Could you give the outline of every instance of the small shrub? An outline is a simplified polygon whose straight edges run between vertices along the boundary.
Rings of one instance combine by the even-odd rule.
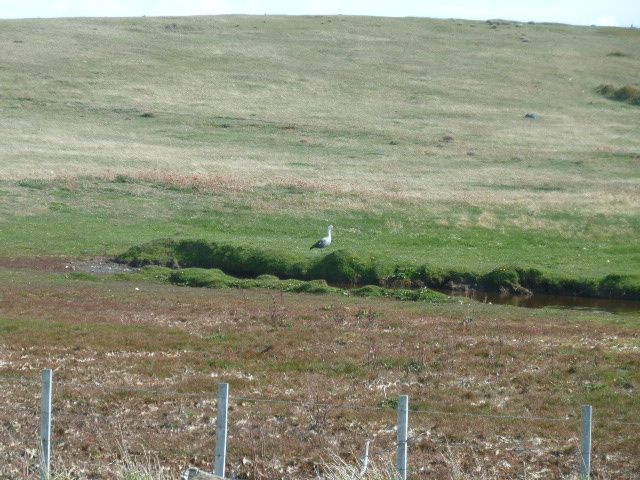
[[[609,84],[600,84],[596,89],[596,91],[602,95],[607,97],[611,97],[615,93],[616,89],[613,85]]]
[[[640,88],[632,86],[623,86],[617,90],[614,96],[615,99],[621,101],[625,101],[635,105],[640,105]]]
[[[640,88],[632,86],[625,86],[618,88],[610,84],[602,84],[596,88],[596,91],[607,98],[628,103],[635,105],[640,105]]]
[[[625,53],[620,51],[612,51],[607,54],[607,56],[620,57],[624,57],[629,56]]]

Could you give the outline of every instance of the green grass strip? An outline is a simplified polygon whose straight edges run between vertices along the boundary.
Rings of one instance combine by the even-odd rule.
[[[512,266],[500,266],[488,272],[477,272],[435,269],[425,265],[408,265],[384,266],[371,259],[363,259],[345,250],[337,250],[312,260],[276,251],[197,240],[167,240],[163,239],[135,246],[117,257],[116,261],[134,266],[158,265],[179,269],[198,269],[188,271],[178,270],[170,275],[169,282],[194,286],[253,286],[265,286],[282,280],[321,281],[326,283],[307,286],[291,283],[290,289],[330,289],[329,285],[353,288],[367,286],[367,296],[391,296],[386,290],[375,290],[372,286],[384,289],[401,289],[408,290],[427,287],[443,289],[459,285],[466,285],[488,291],[502,291],[513,294],[545,293],[577,296],[634,299],[640,299],[640,276],[611,274],[599,279],[570,278],[553,276],[537,269]],[[421,295],[417,293],[392,294],[398,298]],[[249,282],[228,276],[230,275],[253,280]]]

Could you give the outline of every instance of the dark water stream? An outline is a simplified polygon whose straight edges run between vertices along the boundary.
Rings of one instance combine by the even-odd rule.
[[[451,296],[460,296],[470,298],[482,302],[496,304],[503,304],[529,308],[540,308],[547,307],[561,309],[567,309],[616,313],[631,313],[636,312],[640,313],[640,300],[628,300],[566,296],[538,294],[528,297],[521,296],[503,295],[497,293],[473,291],[442,291],[441,292]]]

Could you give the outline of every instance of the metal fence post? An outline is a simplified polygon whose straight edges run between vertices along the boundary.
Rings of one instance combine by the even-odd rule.
[[[227,424],[228,402],[228,395],[229,385],[226,383],[220,383],[218,391],[217,416],[216,425],[216,446],[215,469],[215,475],[224,478],[225,470],[227,443]]]
[[[397,438],[397,460],[396,464],[400,480],[407,480],[407,459],[408,437],[408,412],[409,414],[408,403],[409,399],[407,395],[400,395],[398,403]]]
[[[360,473],[360,478],[364,477],[368,467],[369,453],[369,449],[370,441],[367,441],[365,445],[365,450],[361,468]]]
[[[587,479],[590,477],[591,465],[592,429],[592,406],[588,405],[583,405],[581,409],[581,457],[580,476],[581,480]]]
[[[51,435],[51,416],[53,377],[53,371],[50,369],[44,369],[42,372],[41,397],[40,435],[40,480],[49,480],[50,476]]]

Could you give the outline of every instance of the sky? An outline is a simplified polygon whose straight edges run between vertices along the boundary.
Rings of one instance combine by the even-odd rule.
[[[344,15],[365,15],[402,17],[406,16],[484,20],[498,18],[521,21],[552,22],[586,25],[617,26],[628,27],[632,25],[640,28],[640,0],[519,0],[459,0],[455,1],[431,0],[125,0],[88,1],[78,0],[0,0],[0,18],[102,17],[172,16],[233,14]]]

